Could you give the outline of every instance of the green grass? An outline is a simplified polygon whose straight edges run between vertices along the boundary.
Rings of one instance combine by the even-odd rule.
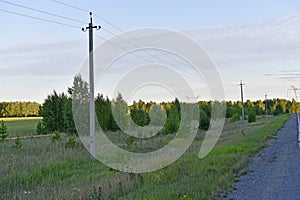
[[[187,154],[171,165],[159,171],[143,175],[144,177],[144,184],[135,191],[125,195],[122,199],[182,199],[185,195],[194,199],[214,199],[232,189],[232,183],[237,180],[238,172],[245,168],[250,158],[261,149],[266,147],[266,141],[276,134],[277,132],[289,118],[288,116],[284,115],[274,120],[267,122],[264,127],[254,130],[242,138],[226,145],[220,145],[215,148],[203,159],[199,159],[197,156],[197,152]]]
[[[118,172],[107,167],[97,161],[90,161],[88,152],[81,144],[73,148],[66,148],[67,136],[63,135],[62,140],[54,142],[49,138],[41,138],[21,140],[22,148],[15,148],[14,141],[5,141],[0,144],[0,199],[80,199],[96,199],[100,196],[105,199],[191,199],[214,199],[232,188],[232,182],[239,180],[236,176],[240,173],[247,173],[246,166],[249,159],[262,148],[266,146],[266,141],[274,135],[289,118],[286,114],[275,118],[259,118],[255,124],[241,123],[237,122],[226,124],[219,143],[204,159],[198,159],[198,152],[201,145],[204,132],[199,132],[196,139],[188,151],[178,160],[169,166],[159,171],[138,175]],[[118,143],[124,143],[119,146],[126,147],[126,136],[119,140],[118,133],[107,133]],[[163,144],[173,138],[169,136],[160,136],[155,138],[154,142]],[[161,144],[150,146],[153,142],[147,141],[143,144],[149,150],[156,148]],[[134,141],[130,148],[140,148],[139,141]],[[101,185],[101,193],[97,187]],[[19,121],[21,124],[25,121]]]
[[[36,134],[36,128],[39,121],[43,118],[39,117],[29,117],[27,118],[0,118],[0,122],[1,120],[5,121],[6,124],[8,128],[8,133],[9,133],[8,137],[27,136],[33,135]]]

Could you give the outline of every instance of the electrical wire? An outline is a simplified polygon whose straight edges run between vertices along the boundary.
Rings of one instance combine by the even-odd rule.
[[[145,47],[150,47],[150,45],[149,45],[143,41],[132,36],[128,33],[124,31],[120,28],[109,21],[103,17],[95,13],[93,13],[95,17],[96,17],[102,20],[111,26],[132,38],[141,43],[145,45],[147,46]],[[76,9],[83,12],[89,12],[89,11],[70,4],[65,3],[61,1],[55,0],[48,0],[74,9]],[[138,47],[136,45],[132,44],[128,41],[125,40],[125,39],[118,36],[114,34],[114,33],[103,27],[101,29],[108,33],[115,36],[129,44],[134,47]],[[151,52],[145,52],[149,55],[169,65],[173,66],[175,64],[172,64],[169,62],[157,56],[150,53]],[[194,74],[185,70],[181,70],[186,73],[187,73],[196,80],[200,80],[199,78],[195,78]],[[170,58],[171,57],[167,54],[161,53],[162,54]],[[182,63],[180,64],[186,65],[186,63],[183,63],[180,61],[176,63]]]
[[[42,18],[37,17],[22,13],[10,11],[8,10],[0,9],[1,12],[3,12],[12,14],[25,17],[37,20],[46,22],[54,24],[56,24],[60,25],[74,28],[79,29],[77,28],[81,29],[81,27],[73,25],[60,22],[54,21],[55,20],[50,20]]]
[[[89,14],[89,11],[75,6],[69,4],[56,0],[48,0],[54,2],[55,2],[55,3],[63,5],[77,10],[84,12],[88,12]]]
[[[71,18],[56,14],[40,10],[40,9],[33,8],[19,4],[13,3],[8,1],[2,0],[0,0],[0,2],[4,3],[18,7],[30,10],[41,13],[56,17],[72,21],[84,24],[86,24],[86,22],[85,22]]]
[[[125,51],[129,51],[128,50],[113,42],[109,40],[108,40],[102,36],[101,36],[97,34],[95,34],[95,36],[104,40],[105,41],[107,41],[114,46],[121,49]],[[152,63],[154,62],[152,61],[151,61],[142,56],[139,55],[134,52],[129,52],[132,54],[142,59],[147,62]]]

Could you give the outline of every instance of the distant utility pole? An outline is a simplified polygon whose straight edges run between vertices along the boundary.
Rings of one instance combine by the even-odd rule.
[[[92,12],[90,12],[90,22],[86,28],[82,28],[82,31],[87,32],[85,31],[89,30],[89,75],[90,95],[90,148],[91,160],[95,160],[95,113],[94,94],[94,68],[93,49],[93,29],[99,30],[102,27],[100,26],[93,26],[92,17]]]
[[[291,86],[293,91],[294,91],[297,102],[298,100],[298,98],[297,91],[300,90],[300,89],[295,87],[296,86],[291,85],[293,86]]]
[[[242,118],[243,122],[245,118],[244,109],[244,105],[243,90],[243,85],[245,84],[242,83],[242,79],[240,82],[241,91],[241,95],[242,109]]]
[[[265,94],[265,106],[266,116],[268,114],[267,101],[267,94]]]

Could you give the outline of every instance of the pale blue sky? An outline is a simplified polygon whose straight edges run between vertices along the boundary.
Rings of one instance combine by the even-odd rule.
[[[79,71],[81,64],[87,56],[87,35],[78,29],[38,21],[6,13],[0,12],[1,37],[0,56],[0,101],[28,100],[42,102],[52,90],[65,91],[72,81],[72,77]],[[248,30],[252,30],[250,24],[257,24],[266,23],[300,13],[300,1],[290,0],[273,1],[269,0],[262,1],[258,0],[246,1],[235,0],[219,1],[215,0],[205,1],[194,0],[188,1],[157,0],[149,1],[132,0],[128,1],[82,1],[60,0],[86,10],[91,10],[117,26],[124,30],[142,27],[158,27],[172,29],[180,31],[187,31],[215,27],[230,27],[238,25],[249,25]],[[199,42],[205,46],[209,54],[216,58],[225,85],[228,99],[239,99],[238,89],[234,86],[242,79],[248,82],[248,97],[252,99],[262,99],[265,92],[269,93],[271,97],[286,97],[286,89],[293,83],[288,82],[284,87],[282,80],[271,78],[261,81],[281,89],[270,91],[269,87],[262,85],[260,93],[255,93],[257,86],[251,88],[251,79],[243,74],[246,70],[250,75],[251,69],[264,68],[275,69],[275,75],[285,70],[298,70],[300,62],[297,58],[292,57],[286,60],[282,60],[277,63],[267,62],[261,62],[256,65],[250,62],[245,70],[241,70],[235,62],[230,68],[230,63],[223,66],[221,60],[222,51],[216,51],[213,42],[200,37]],[[89,18],[87,13],[60,5],[48,0],[6,0],[30,7],[88,22]],[[70,24],[81,27],[85,25],[76,22],[64,20],[35,12],[22,9],[0,2],[0,9],[18,12]],[[119,32],[100,19],[95,18],[94,22],[115,33]],[[287,34],[300,35],[300,31],[292,29]],[[96,33],[107,38],[108,34],[100,30]],[[265,58],[262,53],[258,55],[252,55],[261,60]],[[261,50],[257,46],[252,52]],[[293,84],[299,84],[299,78]],[[275,51],[275,45],[270,49]],[[64,54],[64,59],[58,56]],[[258,80],[252,81],[257,85]],[[240,30],[244,26],[238,26]],[[290,46],[287,42],[284,46]],[[290,49],[284,49],[285,53]],[[267,70],[260,75],[266,74]],[[264,47],[264,51],[269,47]]]

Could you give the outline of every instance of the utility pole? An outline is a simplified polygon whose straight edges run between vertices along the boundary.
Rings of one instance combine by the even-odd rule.
[[[243,85],[245,84],[242,83],[242,79],[240,82],[241,91],[241,95],[242,109],[242,118],[243,122],[245,118],[244,110],[244,106],[243,91]]]
[[[268,114],[267,101],[267,94],[265,94],[265,106],[266,116]]]
[[[102,27],[100,26],[93,26],[92,17],[92,12],[90,12],[90,22],[86,28],[82,28],[82,31],[87,32],[85,31],[89,30],[89,75],[90,95],[90,148],[91,160],[95,160],[95,116],[94,89],[94,68],[93,49],[93,29],[99,30]]]

